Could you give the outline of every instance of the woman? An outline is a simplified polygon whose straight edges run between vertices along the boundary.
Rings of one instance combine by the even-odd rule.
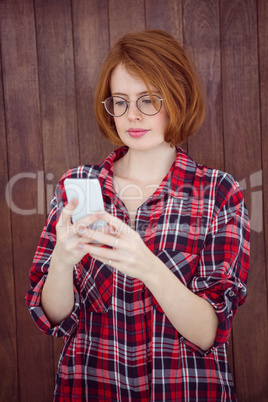
[[[55,391],[55,401],[83,400],[102,401],[236,401],[234,387],[227,361],[226,351],[233,318],[239,305],[245,301],[249,254],[249,230],[247,213],[239,184],[229,175],[197,164],[178,146],[200,126],[204,113],[204,104],[197,75],[187,54],[172,36],[158,29],[124,36],[111,50],[100,74],[95,97],[95,110],[100,130],[113,143],[122,146],[109,155],[101,165],[88,165],[69,170],[59,182],[30,272],[31,286],[26,298],[31,315],[43,332],[56,336],[64,336],[64,346],[59,363]],[[99,178],[106,212],[92,214],[73,224],[70,216],[78,202],[74,200],[67,204],[64,181],[70,178]],[[107,222],[105,230],[92,230],[89,226],[101,219]]]

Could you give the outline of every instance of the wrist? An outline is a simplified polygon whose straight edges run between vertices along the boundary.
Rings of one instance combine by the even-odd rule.
[[[50,267],[50,271],[54,271],[56,273],[66,273],[72,271],[73,271],[73,265],[65,261],[64,260],[62,257],[63,253],[57,248],[57,245],[56,245],[52,254],[51,258]]]
[[[162,279],[164,275],[164,271],[166,270],[166,267],[164,263],[156,256],[152,253],[153,258],[144,270],[143,278],[141,279],[144,283],[149,289],[152,288],[157,287],[159,283],[161,283]]]

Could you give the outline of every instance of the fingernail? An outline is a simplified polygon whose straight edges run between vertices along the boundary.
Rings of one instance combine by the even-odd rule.
[[[84,244],[80,243],[78,244],[78,248],[83,249],[84,249]]]
[[[76,199],[72,199],[71,202],[71,203],[74,207],[76,204]]]

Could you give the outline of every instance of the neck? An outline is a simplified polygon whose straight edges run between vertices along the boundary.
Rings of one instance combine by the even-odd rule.
[[[129,149],[127,153],[119,160],[115,163],[114,170],[114,175],[131,180],[141,182],[151,182],[154,178],[158,180],[159,178],[162,179],[166,175],[170,168],[176,157],[177,152],[175,147],[171,148],[168,144],[164,147],[155,148],[147,150],[137,150]]]

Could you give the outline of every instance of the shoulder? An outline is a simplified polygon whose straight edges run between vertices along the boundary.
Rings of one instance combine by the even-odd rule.
[[[237,180],[230,174],[226,172],[208,167],[204,165],[197,164],[196,167],[195,181],[201,185],[204,189],[204,194],[209,195],[214,198],[218,203],[222,203],[231,198],[237,198],[240,202],[243,198],[243,192],[241,187]]]
[[[179,181],[183,180],[183,184],[192,188],[192,194],[197,193],[201,196],[217,199],[219,203],[227,199],[233,196],[238,196],[240,199],[243,198],[243,192],[237,180],[229,173],[206,166],[195,162],[185,151],[180,148],[178,151],[178,156],[176,161],[179,173]]]
[[[199,196],[202,200],[210,217],[212,225],[215,224],[215,230],[220,228],[236,216],[236,225],[238,225],[238,218],[243,216],[243,222],[247,227],[248,223],[248,214],[244,199],[243,191],[238,182],[231,174],[215,169],[210,168],[206,166],[197,164],[195,179],[196,186],[198,186]]]

